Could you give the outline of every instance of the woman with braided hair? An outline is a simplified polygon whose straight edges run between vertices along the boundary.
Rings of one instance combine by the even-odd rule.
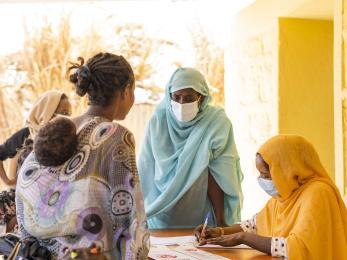
[[[127,61],[123,57],[109,53],[99,53],[85,62],[83,58],[79,58],[80,64],[75,64],[69,69],[74,70],[70,77],[70,81],[75,85],[77,94],[81,96],[88,95],[89,105],[87,110],[84,114],[72,119],[76,126],[77,132],[77,149],[71,158],[61,165],[51,167],[41,165],[33,152],[24,163],[19,173],[16,197],[18,212],[18,220],[22,237],[33,236],[45,243],[52,253],[53,257],[66,259],[77,258],[76,253],[95,245],[100,249],[96,252],[107,259],[146,259],[149,248],[149,236],[146,219],[136,166],[133,136],[131,132],[122,126],[111,121],[124,119],[134,103],[134,90],[135,82],[133,70]]]

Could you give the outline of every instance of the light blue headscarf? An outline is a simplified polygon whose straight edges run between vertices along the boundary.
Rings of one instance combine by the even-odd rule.
[[[166,87],[165,99],[158,105],[147,127],[145,138],[140,155],[138,165],[147,216],[150,228],[183,228],[194,227],[204,221],[205,214],[209,211],[213,212],[212,207],[207,195],[208,171],[209,171],[225,194],[224,199],[225,220],[229,224],[239,221],[242,198],[241,183],[243,176],[240,169],[239,158],[234,140],[232,126],[223,109],[215,107],[209,105],[211,98],[207,84],[202,74],[193,68],[180,68],[175,71]],[[192,88],[205,97],[200,107],[200,111],[191,122],[181,122],[176,119],[171,107],[171,92],[187,88]],[[215,216],[210,224],[216,224]]]

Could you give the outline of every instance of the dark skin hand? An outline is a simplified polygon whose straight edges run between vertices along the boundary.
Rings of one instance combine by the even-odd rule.
[[[207,244],[213,244],[222,246],[227,247],[238,246],[236,245],[244,244],[249,246],[259,251],[263,252],[267,254],[271,254],[271,237],[265,237],[250,233],[246,232],[239,232],[233,234],[221,236],[216,238],[207,239],[205,242]]]
[[[211,228],[206,228],[204,232],[202,233],[201,233],[203,225],[199,225],[199,226],[195,228],[195,235],[197,239],[201,238],[201,244],[205,244],[205,241],[208,239],[220,237],[221,235],[222,228],[221,227]],[[227,235],[236,233],[241,232],[243,231],[240,225],[239,224],[235,224],[227,227],[223,227],[224,235]]]
[[[195,230],[195,235],[200,245],[209,244],[213,244],[223,246],[235,246],[241,244],[245,244],[255,249],[270,255],[271,253],[271,237],[265,237],[257,235],[252,233],[244,232],[239,224],[235,224],[228,227],[223,228],[224,234],[225,235],[221,236],[222,233],[221,228],[207,228],[202,234],[202,225],[199,225]],[[256,154],[256,166],[260,174],[260,178],[271,179],[271,176],[268,164],[264,161],[260,154]]]

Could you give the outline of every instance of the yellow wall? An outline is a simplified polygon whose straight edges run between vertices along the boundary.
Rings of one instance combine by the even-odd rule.
[[[334,57],[335,103],[335,152],[336,182],[347,206],[347,83],[347,28],[347,0],[335,0],[334,34]]]
[[[322,162],[333,179],[334,177],[334,137],[333,70],[333,21],[283,18],[279,18],[279,23],[279,85],[279,133],[299,134],[304,136],[312,142],[318,151]]]

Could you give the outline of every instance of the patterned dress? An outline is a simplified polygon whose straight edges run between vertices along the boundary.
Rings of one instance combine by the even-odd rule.
[[[61,257],[70,249],[88,247],[93,242],[101,247],[108,259],[146,259],[149,248],[149,235],[136,165],[133,135],[125,128],[97,117],[85,124],[79,133],[78,138],[78,152],[64,164],[58,167],[44,167],[39,165],[33,152],[28,156],[20,170],[17,183],[16,197],[17,213],[18,222],[23,236],[31,235],[40,239],[47,244],[54,256]]]

